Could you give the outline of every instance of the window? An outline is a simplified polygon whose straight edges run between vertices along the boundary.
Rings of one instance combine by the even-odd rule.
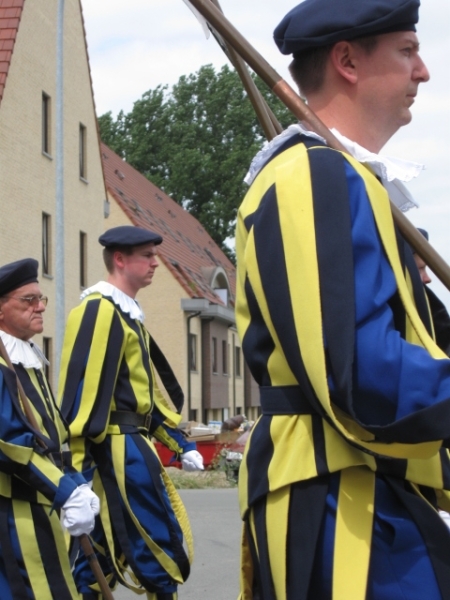
[[[218,371],[217,358],[217,340],[214,336],[212,339],[212,369],[213,373],[217,373]]]
[[[80,259],[80,287],[85,288],[87,285],[87,234],[80,231],[80,251],[79,255]]]
[[[235,347],[235,375],[239,377],[241,376],[241,348],[239,347]]]
[[[51,138],[51,98],[44,91],[42,94],[42,152],[50,157],[51,151],[51,144],[50,146]]]
[[[189,367],[190,371],[197,371],[197,335],[193,334],[189,334]]]
[[[50,364],[45,364],[44,369],[47,380],[50,382],[52,374],[51,370],[52,354],[52,338],[44,337],[43,340],[43,352],[45,356],[48,360]]]
[[[226,341],[222,339],[222,370],[223,374],[228,374],[228,346]]]
[[[51,215],[42,212],[42,270],[43,274],[50,275],[51,273]]]
[[[84,125],[80,123],[79,130],[79,175],[83,180],[87,180],[87,173],[86,152],[86,145],[87,131]]]

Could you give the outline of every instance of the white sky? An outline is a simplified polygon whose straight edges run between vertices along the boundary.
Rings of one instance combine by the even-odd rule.
[[[211,63],[218,69],[228,61],[211,36],[207,41],[200,25],[182,0],[82,0],[96,105],[98,116],[110,110],[115,117],[121,109],[128,113],[143,93],[159,84],[173,85],[181,76],[196,72],[203,65]],[[382,152],[426,164],[426,170],[407,186],[421,206],[406,213],[413,223],[428,230],[431,242],[439,253],[450,263],[450,41],[450,0],[424,0],[421,7],[418,34],[421,44],[421,54],[431,73],[431,81],[421,86],[414,106],[412,123],[398,132]],[[272,39],[273,30],[286,13],[296,4],[293,0],[220,0],[223,11],[232,23],[278,72],[284,78],[293,85],[287,70],[289,57],[281,56]],[[450,293],[434,278],[432,287],[450,309]]]

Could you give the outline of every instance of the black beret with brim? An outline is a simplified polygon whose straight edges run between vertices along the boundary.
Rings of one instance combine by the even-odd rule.
[[[416,31],[415,25],[418,21],[418,16],[420,0],[305,0],[300,4],[292,9],[283,19],[274,32],[274,40],[280,50],[283,54],[297,54],[305,50],[330,45],[343,40],[351,40],[356,38],[400,31]]]
[[[143,228],[132,226],[118,226],[108,230],[99,237],[99,243],[106,248],[122,246],[123,247],[132,247],[152,243],[156,245],[161,244],[163,240],[159,234]]]
[[[38,268],[39,264],[37,260],[30,258],[26,258],[7,264],[0,268],[0,297],[4,296],[17,289],[27,284],[37,282],[38,280]]]

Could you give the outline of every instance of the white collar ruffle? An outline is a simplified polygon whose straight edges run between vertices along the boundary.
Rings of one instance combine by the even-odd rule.
[[[10,359],[13,364],[21,364],[26,368],[31,368],[42,369],[44,365],[48,365],[50,364],[40,348],[34,342],[22,340],[3,331],[0,331],[0,336]]]
[[[138,302],[123,292],[115,286],[105,281],[101,281],[96,284],[84,290],[80,297],[81,300],[94,293],[99,293],[104,296],[109,297],[120,307],[122,311],[129,314],[131,318],[144,322],[144,314]]]
[[[404,212],[418,205],[403,182],[408,182],[419,175],[424,168],[421,164],[393,157],[379,155],[370,152],[358,144],[339,133],[336,129],[330,130],[353,157],[360,162],[368,165],[381,180],[388,193],[391,200],[398,208]],[[260,152],[256,155],[244,180],[248,185],[252,183],[263,166],[274,152],[289,138],[299,133],[326,143],[324,139],[314,132],[309,131],[300,122],[290,126],[272,140],[264,145]]]

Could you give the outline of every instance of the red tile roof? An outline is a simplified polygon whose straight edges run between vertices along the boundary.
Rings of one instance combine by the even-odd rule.
[[[235,267],[200,224],[194,217],[106,146],[102,143],[102,159],[107,189],[134,225],[150,229],[162,235],[164,241],[157,251],[161,259],[191,298],[204,298],[216,304],[223,304],[209,284],[208,277],[212,267],[222,267],[227,275],[234,302],[235,288]]]
[[[2,99],[10,64],[22,12],[25,0],[0,0],[0,104]]]

